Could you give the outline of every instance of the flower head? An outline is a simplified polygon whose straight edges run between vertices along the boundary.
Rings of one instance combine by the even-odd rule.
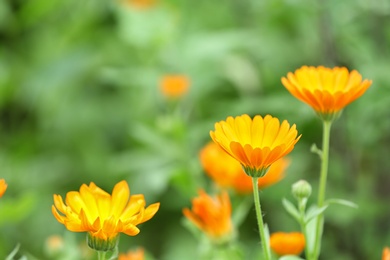
[[[349,72],[347,68],[343,67],[326,68],[322,66],[314,67],[303,66],[294,73],[288,72],[287,77],[282,77],[282,83],[293,96],[309,105],[325,120],[333,120],[345,106],[361,96],[370,86],[372,81],[366,79],[362,81],[362,76],[355,70]]]
[[[159,209],[159,203],[155,203],[145,208],[145,200],[143,194],[138,194],[130,196],[130,191],[126,181],[122,181],[116,184],[111,195],[95,185],[92,181],[89,186],[83,184],[79,192],[75,191],[68,192],[64,203],[60,195],[54,195],[54,204],[52,207],[52,212],[57,220],[64,225],[69,230],[75,232],[88,232],[88,242],[89,246],[96,250],[105,251],[113,249],[115,245],[119,233],[124,233],[130,236],[136,236],[140,231],[136,226],[152,218]]]
[[[187,93],[189,88],[190,82],[187,76],[183,75],[166,75],[160,79],[160,87],[161,93],[165,96],[169,98],[178,98],[182,96]]]
[[[300,255],[305,247],[305,239],[303,234],[299,232],[283,233],[285,232],[277,232],[270,235],[270,246],[273,251],[277,254],[281,256],[286,255]]]
[[[244,168],[246,174],[252,177],[260,177],[264,176],[268,169],[272,164],[292,151],[300,136],[297,137],[297,132],[295,124],[291,127],[285,119],[281,124],[278,118],[267,115],[264,118],[258,115],[251,119],[248,115],[244,115],[235,117],[228,117],[225,121],[221,121],[215,124],[215,131],[210,131],[210,135],[214,142],[239,162]]]
[[[7,184],[4,179],[0,179],[0,198],[2,197],[6,190],[8,185]]]
[[[118,260],[144,260],[145,258],[144,254],[144,250],[143,248],[139,248],[133,251],[129,250],[126,254],[119,254],[119,256]]]
[[[251,178],[246,175],[240,163],[229,155],[214,142],[209,142],[200,152],[200,160],[205,171],[213,180],[216,183],[221,187],[226,188],[233,188],[237,193],[244,194],[251,193],[253,189]],[[281,180],[284,176],[285,170],[288,166],[290,160],[286,158],[282,158],[271,165],[266,175],[258,179],[258,187],[261,189],[271,185]]]
[[[382,260],[390,260],[390,249],[389,247],[385,247],[383,250],[382,255]]]
[[[200,229],[214,241],[218,241],[222,242],[227,240],[232,237],[233,228],[231,218],[231,205],[228,193],[224,192],[216,197],[212,197],[207,194],[201,189],[199,192],[199,197],[194,198],[192,201],[192,208],[191,210],[187,208],[183,209],[184,216],[188,219]]]

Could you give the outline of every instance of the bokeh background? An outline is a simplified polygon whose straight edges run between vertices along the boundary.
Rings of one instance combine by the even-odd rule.
[[[359,210],[333,205],[327,212],[321,260],[363,260],[380,259],[382,248],[390,243],[390,2],[386,0],[336,0],[322,1],[288,0],[258,1],[253,0],[199,1],[177,0],[80,0],[35,1],[9,0],[0,2],[0,178],[6,178],[8,189],[0,201],[0,256],[1,260],[20,242],[20,254],[32,259],[50,259],[45,250],[45,241],[49,236],[59,235],[74,243],[84,243],[86,234],[72,234],[56,221],[51,212],[54,193],[62,195],[92,181],[109,192],[118,181],[127,180],[133,193],[144,193],[148,205],[159,200],[161,208],[154,218],[141,226],[141,233],[135,237],[121,236],[120,251],[142,246],[156,259],[196,259],[197,240],[182,224],[182,208],[189,206],[199,187],[207,189],[211,184],[201,167],[198,155],[200,149],[209,141],[214,122],[245,113],[251,115],[268,113],[296,124],[302,137],[289,157],[293,160],[283,181],[261,192],[262,208],[271,231],[295,231],[299,228],[282,207],[281,198],[293,200],[290,191],[291,184],[303,177],[313,185],[314,192],[312,200],[316,199],[319,168],[319,157],[309,151],[313,143],[321,145],[321,123],[310,108],[290,95],[280,82],[281,77],[303,65],[345,66],[357,70],[366,78],[373,80],[373,85],[362,97],[347,107],[332,129],[330,170],[327,197],[348,199],[358,204]],[[174,102],[163,96],[159,88],[160,78],[170,74],[185,74],[191,81],[189,93]],[[239,232],[239,240],[245,251],[245,259],[251,259],[260,250],[254,210],[250,210]]]

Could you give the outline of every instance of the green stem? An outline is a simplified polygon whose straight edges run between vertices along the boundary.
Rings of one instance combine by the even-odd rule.
[[[306,225],[305,216],[306,206],[307,198],[304,198],[305,201],[302,200],[302,198],[299,202],[299,206],[298,204],[300,215],[300,223],[301,230],[304,236],[306,241],[308,241],[309,238],[308,237]],[[307,246],[305,246],[305,255],[308,260],[311,260],[309,247]]]
[[[106,257],[106,252],[104,251],[97,251],[98,253],[98,260],[105,260],[106,259],[105,255]]]
[[[332,121],[328,121],[324,120],[323,123],[323,134],[321,160],[321,165],[320,180],[318,198],[317,206],[320,208],[324,206],[326,187],[328,169],[329,155],[330,132]],[[312,259],[318,259],[320,251],[323,228],[324,219],[323,212],[317,216],[316,226],[315,241],[312,257]]]
[[[257,219],[260,236],[260,238],[262,245],[264,257],[264,260],[269,260],[271,259],[270,255],[270,251],[267,244],[267,238],[265,232],[264,226],[261,209],[259,194],[258,185],[258,178],[256,177],[252,177],[253,190],[254,200],[256,212]]]

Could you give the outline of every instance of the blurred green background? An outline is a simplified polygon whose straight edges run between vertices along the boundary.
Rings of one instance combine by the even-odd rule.
[[[141,233],[135,237],[121,236],[120,251],[142,246],[157,260],[196,259],[197,241],[182,224],[182,207],[188,207],[199,186],[208,189],[211,185],[200,165],[197,152],[210,140],[209,133],[216,121],[245,113],[252,115],[268,113],[296,124],[302,137],[291,154],[292,163],[284,180],[261,193],[262,207],[271,231],[294,231],[300,229],[282,207],[281,198],[293,199],[289,191],[292,183],[302,178],[309,180],[314,187],[313,202],[316,198],[319,167],[318,156],[309,151],[313,143],[321,145],[321,123],[310,108],[290,95],[280,82],[281,77],[303,65],[345,66],[357,70],[366,78],[373,80],[373,85],[362,97],[347,107],[332,129],[330,169],[327,196],[352,200],[360,206],[357,210],[333,205],[327,212],[321,260],[363,260],[380,259],[382,248],[390,245],[390,149],[390,2],[386,0],[334,0],[324,1],[286,0],[260,1],[251,0],[199,1],[177,0],[157,1],[148,6],[140,7],[134,1],[70,0],[46,1],[0,0],[0,178],[5,178],[9,187],[0,201],[0,255],[2,259],[20,242],[20,254],[35,259],[49,259],[44,249],[45,239],[54,234],[71,236],[73,240],[84,244],[85,234],[72,234],[56,221],[51,212],[54,193],[62,195],[92,181],[109,192],[122,178],[128,181],[132,193],[144,193],[148,205],[159,200],[161,208],[154,218],[140,227]],[[185,74],[191,79],[190,92],[180,100],[172,101],[163,97],[159,90],[159,80],[166,74]],[[250,210],[245,222],[240,228],[239,240],[245,251],[245,259],[253,259],[260,249],[254,210]]]

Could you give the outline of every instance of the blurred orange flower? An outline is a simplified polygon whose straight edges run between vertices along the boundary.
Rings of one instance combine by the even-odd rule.
[[[126,254],[119,254],[119,256],[118,260],[144,260],[145,256],[144,255],[144,249],[142,248],[138,248],[138,249],[133,251],[129,250]]]
[[[189,88],[190,82],[188,77],[184,75],[166,75],[160,79],[160,87],[161,93],[165,96],[169,98],[177,98],[182,96],[187,93]]]
[[[213,142],[209,142],[200,152],[200,161],[205,171],[211,178],[215,182],[221,187],[226,188],[233,188],[237,193],[244,194],[251,193],[253,189],[252,183],[252,179],[246,175],[240,163],[229,155],[216,144]],[[262,189],[275,183],[281,180],[284,176],[285,169],[288,167],[290,160],[286,158],[282,158],[271,165],[266,175],[258,179],[258,187]]]
[[[8,185],[7,184],[4,179],[0,179],[0,198],[2,197],[6,190]]]
[[[289,72],[286,77],[281,78],[282,83],[293,96],[309,105],[324,119],[332,119],[346,106],[353,101],[361,96],[369,88],[373,81],[366,79],[362,81],[362,76],[355,70],[349,72],[347,68],[343,67],[326,68],[322,66],[315,67],[302,66],[293,73]]]
[[[264,118],[258,115],[251,119],[248,115],[244,115],[235,117],[228,117],[225,121],[221,121],[215,124],[215,131],[210,131],[210,135],[214,142],[239,162],[244,168],[246,174],[252,177],[263,177],[267,170],[272,164],[292,151],[300,136],[297,137],[297,132],[295,123],[291,128],[288,122],[285,119],[281,124],[278,118],[267,115]]]
[[[300,255],[305,247],[305,239],[303,234],[299,232],[283,233],[285,232],[277,232],[270,235],[270,246],[273,251],[277,254],[281,256],[286,255]]]
[[[124,3],[130,6],[140,9],[146,9],[151,7],[155,5],[156,4],[156,0],[124,0]]]
[[[130,190],[126,181],[122,181],[116,184],[111,195],[95,185],[92,181],[89,186],[83,184],[79,192],[75,191],[67,192],[65,205],[60,195],[54,195],[54,204],[52,207],[52,212],[57,220],[64,225],[69,230],[75,232],[88,232],[88,243],[91,248],[103,251],[110,250],[115,246],[117,239],[119,233],[124,233],[130,236],[136,236],[140,231],[136,226],[150,219],[155,215],[159,208],[160,203],[155,203],[145,208],[146,203],[143,194],[138,194],[130,196]]]
[[[199,197],[194,198],[192,201],[192,208],[191,210],[187,208],[183,209],[184,216],[188,219],[206,234],[214,241],[223,241],[231,237],[233,229],[231,218],[231,205],[228,193],[226,191],[215,197],[210,196],[202,190],[199,190]]]
[[[382,256],[382,260],[390,260],[390,249],[389,247],[385,247],[383,250]]]

